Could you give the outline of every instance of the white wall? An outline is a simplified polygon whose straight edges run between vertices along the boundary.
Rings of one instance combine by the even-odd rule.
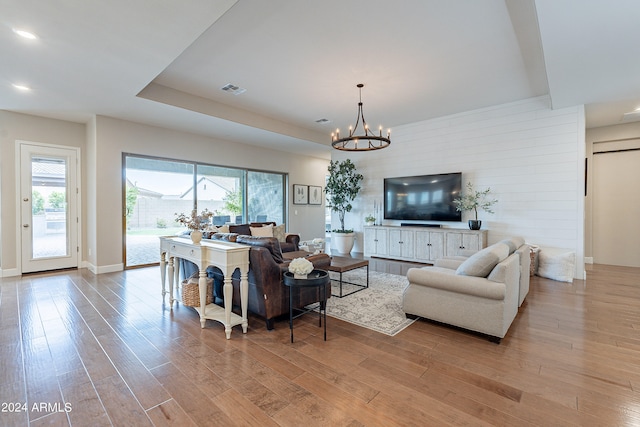
[[[354,251],[362,252],[363,216],[373,211],[374,201],[382,203],[383,178],[387,177],[456,172],[462,172],[464,185],[469,180],[479,189],[491,187],[492,193],[499,201],[495,206],[495,215],[479,212],[483,229],[488,229],[488,244],[513,235],[523,236],[527,242],[545,247],[566,248],[575,252],[577,260],[575,278],[583,278],[584,216],[584,166],[585,146],[583,105],[551,111],[547,97],[540,97],[406,125],[392,129],[392,143],[390,147],[376,152],[352,153],[332,152],[333,160],[350,157],[364,177],[362,193],[354,205],[354,210],[346,215],[345,226],[356,230],[358,234]],[[471,213],[464,213],[462,223],[446,223],[447,227],[465,228]],[[333,214],[333,227],[337,228],[337,216]],[[389,226],[400,222],[385,221]]]

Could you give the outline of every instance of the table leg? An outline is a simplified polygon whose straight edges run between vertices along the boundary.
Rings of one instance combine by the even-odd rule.
[[[173,297],[174,275],[174,257],[169,256],[168,265],[169,287],[169,301],[171,309],[172,311],[173,307]]]
[[[327,329],[326,312],[326,300],[327,302],[326,293],[326,285],[322,285],[322,301],[325,301],[321,304],[320,308],[324,308],[324,336],[324,340],[325,342],[327,338],[326,327]],[[331,283],[329,280],[329,284]]]
[[[366,284],[367,286],[365,287],[369,288],[369,266],[367,263],[366,268]]]
[[[201,306],[200,314],[200,318],[201,328],[205,327],[206,320],[205,316],[206,306],[207,282],[207,278],[206,271],[199,271],[199,277],[198,284],[199,288],[200,308]]]
[[[232,279],[231,274],[225,274],[224,278],[223,293],[224,298],[225,320],[224,324],[225,328],[226,338],[230,339],[232,329],[231,326],[231,318],[232,304],[233,292]]]
[[[293,331],[293,290],[294,290],[293,286],[289,288],[290,298],[289,311],[290,317],[289,315],[290,336],[290,340],[292,344],[294,342]]]
[[[161,273],[160,271],[161,277],[162,291],[162,295],[164,299],[164,297],[166,293],[165,287],[166,277],[166,252],[162,251],[161,252],[160,265]]]
[[[180,271],[180,261],[181,260],[178,259],[174,260],[174,272],[175,294],[175,298],[173,292],[171,295],[171,300],[172,304],[175,301],[179,299],[180,279],[179,273]]]
[[[248,324],[248,317],[247,313],[248,309],[248,271],[241,271],[241,279],[240,288],[241,300],[242,322],[242,327],[243,333],[247,334]]]

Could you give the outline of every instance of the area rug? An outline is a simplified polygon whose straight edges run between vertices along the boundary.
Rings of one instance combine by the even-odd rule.
[[[402,297],[404,289],[409,285],[405,276],[369,271],[369,287],[353,294],[340,298],[332,296],[327,302],[327,315],[351,323],[391,336],[395,335],[413,323],[417,319],[408,319],[402,309]],[[366,268],[361,268],[343,273],[343,281],[361,284],[366,284]],[[357,288],[353,285],[343,284],[343,295]],[[332,280],[333,295],[339,294],[339,285],[337,281]],[[339,273],[330,272],[332,279],[339,279]]]

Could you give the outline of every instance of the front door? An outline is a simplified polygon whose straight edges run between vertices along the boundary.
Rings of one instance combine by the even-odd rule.
[[[78,212],[77,161],[78,153],[76,149],[55,147],[24,143],[20,143],[20,219],[21,271],[24,273],[78,267]]]

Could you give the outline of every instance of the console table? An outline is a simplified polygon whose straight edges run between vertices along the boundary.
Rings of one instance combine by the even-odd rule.
[[[242,325],[243,333],[247,333],[248,323],[247,319],[248,291],[249,246],[235,243],[218,241],[204,241],[195,245],[190,238],[176,237],[160,237],[160,262],[162,289],[163,297],[166,293],[165,284],[168,264],[170,305],[173,309],[174,294],[173,290],[174,282],[179,280],[179,264],[174,259],[179,258],[191,261],[197,266],[199,273],[199,285],[200,307],[194,307],[200,315],[201,329],[205,326],[206,318],[223,323],[225,327],[226,338],[230,339],[232,327],[236,325]],[[206,269],[209,265],[218,267],[224,275],[224,284],[223,288],[224,300],[224,308],[214,304],[206,304]],[[236,268],[240,271],[241,317],[232,312],[232,300],[233,296],[232,275]]]

